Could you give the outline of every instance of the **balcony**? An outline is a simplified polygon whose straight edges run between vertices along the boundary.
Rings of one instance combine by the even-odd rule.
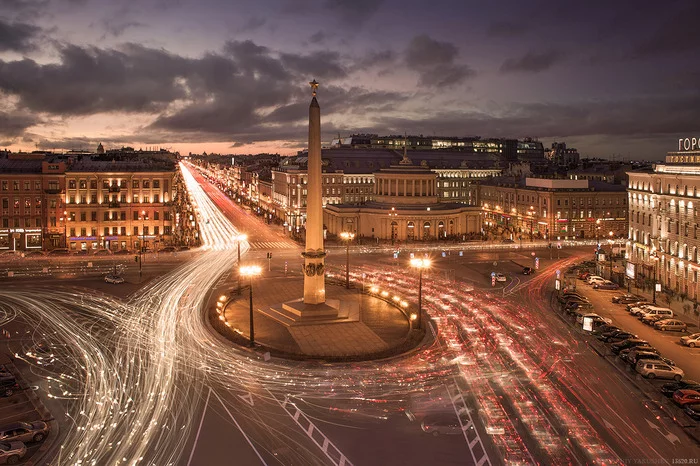
[[[112,201],[108,203],[108,207],[111,208],[116,208],[120,207],[120,202],[118,201]]]
[[[121,187],[118,185],[112,185],[110,186],[109,187],[109,192],[115,192],[113,193],[119,192],[121,191]]]
[[[63,193],[63,190],[59,188],[47,188],[49,189],[44,189],[44,193],[54,195]]]

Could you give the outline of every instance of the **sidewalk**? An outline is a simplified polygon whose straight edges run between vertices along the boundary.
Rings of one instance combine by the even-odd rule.
[[[326,278],[327,299],[337,299],[360,303],[360,320],[355,322],[327,323],[287,326],[258,311],[258,310],[303,297],[303,279],[300,273],[290,274],[274,273],[269,277],[253,280],[253,303],[256,346],[276,356],[297,359],[318,359],[343,361],[376,359],[400,354],[415,347],[422,340],[423,332],[412,332],[407,316],[400,309],[381,299],[361,293],[361,289],[352,287],[348,289]],[[209,307],[212,326],[228,339],[247,348],[249,340],[250,312],[248,279],[243,281],[241,295],[236,295],[237,281],[234,277],[216,289]],[[215,311],[216,301],[222,294],[231,298],[225,304],[222,321]]]

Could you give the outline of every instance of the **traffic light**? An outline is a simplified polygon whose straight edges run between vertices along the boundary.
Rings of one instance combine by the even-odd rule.
[[[137,254],[135,257],[135,262],[138,262],[139,258]]]
[[[270,252],[267,253],[267,258],[270,259],[272,258],[272,253]]]

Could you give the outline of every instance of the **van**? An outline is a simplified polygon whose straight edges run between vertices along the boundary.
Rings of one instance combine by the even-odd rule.
[[[637,315],[641,319],[650,316],[659,316],[665,318],[670,318],[674,317],[673,311],[667,308],[655,307],[651,306],[646,308],[641,312]]]

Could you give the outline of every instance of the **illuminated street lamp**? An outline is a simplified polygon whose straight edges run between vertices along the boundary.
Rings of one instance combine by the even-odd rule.
[[[249,309],[250,331],[250,347],[254,347],[254,326],[253,303],[253,295],[252,288],[253,278],[260,275],[262,271],[262,267],[255,265],[239,267],[239,276],[246,276],[250,277],[249,300],[250,305]]]
[[[530,206],[530,208],[528,212],[528,214],[530,221],[530,240],[532,243],[533,239],[534,221],[534,217],[535,213],[534,206]]]
[[[243,234],[236,234],[238,235],[234,235],[233,239],[236,241],[237,245],[237,258],[238,256],[237,263],[240,268],[240,261],[241,257],[240,252],[240,245],[242,241],[246,241],[247,239],[247,235]],[[238,283],[237,294],[241,295],[241,281],[240,272],[238,278]]]
[[[65,247],[68,248],[68,223],[71,219],[72,218],[68,217],[68,213],[69,212],[65,211],[63,212],[64,216],[59,219],[64,222],[64,231],[65,243]]]
[[[355,238],[355,234],[351,232],[341,232],[340,236],[346,243],[346,288],[348,289],[350,288],[349,277],[349,248],[350,242]]]
[[[142,222],[142,239],[139,250],[139,282],[142,277],[142,255],[144,251],[145,235],[145,228],[146,212],[142,210],[140,219]]]
[[[422,321],[422,277],[423,269],[429,268],[431,264],[430,259],[424,258],[415,258],[410,260],[410,265],[415,268],[419,269],[419,282],[418,305],[417,324],[417,328],[421,329]]]

